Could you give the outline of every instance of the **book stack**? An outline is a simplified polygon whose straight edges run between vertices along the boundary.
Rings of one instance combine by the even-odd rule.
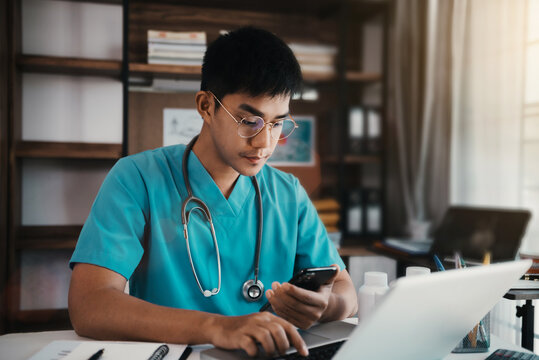
[[[339,203],[335,199],[330,198],[326,199],[314,200],[313,203],[318,213],[321,220],[325,226],[329,236],[332,240],[337,248],[340,246],[340,242],[341,234],[339,230],[338,225],[340,218],[340,213],[339,215],[340,208]]]
[[[302,72],[305,74],[315,75],[323,77],[330,77],[336,75],[335,64],[335,60],[337,52],[337,48],[335,46],[316,44],[318,45],[291,43],[289,46],[299,62]]]
[[[206,32],[178,32],[164,31],[148,30],[148,64],[155,64],[181,65],[188,66],[201,66],[206,48]]]

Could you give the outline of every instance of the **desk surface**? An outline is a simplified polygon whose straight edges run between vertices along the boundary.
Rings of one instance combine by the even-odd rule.
[[[25,360],[33,355],[50,342],[56,340],[90,340],[90,339],[77,336],[74,331],[69,330],[65,331],[38,332],[32,333],[16,333],[0,336],[0,352],[2,359],[19,360]],[[503,348],[520,351],[526,351],[520,347],[506,342],[495,336],[491,336],[491,350],[489,353],[469,354],[451,354],[444,358],[444,360],[484,360],[490,353],[499,348]],[[199,354],[202,349],[211,347],[207,345],[195,346],[195,351],[189,356],[188,360],[199,360]]]
[[[530,300],[539,299],[539,288],[537,289],[512,289],[507,292],[503,297],[512,300]]]

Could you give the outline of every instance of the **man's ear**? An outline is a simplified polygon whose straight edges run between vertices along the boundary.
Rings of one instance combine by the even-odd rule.
[[[214,106],[213,98],[211,96],[208,91],[200,91],[196,93],[195,99],[197,106],[197,110],[200,115],[205,123],[211,123]]]

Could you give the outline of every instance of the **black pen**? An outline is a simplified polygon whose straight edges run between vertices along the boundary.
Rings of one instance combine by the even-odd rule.
[[[97,352],[88,358],[88,360],[98,360],[100,358],[104,351],[104,348],[97,351]]]
[[[162,360],[165,355],[169,352],[169,348],[166,344],[162,344],[164,345],[159,346],[155,351],[150,357],[148,360]]]
[[[182,354],[178,360],[187,360],[192,351],[192,347],[188,345],[185,349]]]

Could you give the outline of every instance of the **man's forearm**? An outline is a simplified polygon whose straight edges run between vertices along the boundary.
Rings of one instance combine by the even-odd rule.
[[[138,340],[173,343],[193,344],[212,343],[212,329],[216,328],[215,323],[223,316],[191,310],[178,309],[155,305],[126,294],[116,289],[107,288],[84,295],[84,299],[70,298],[69,310],[72,323],[78,335],[99,339],[118,340]]]
[[[336,281],[333,285],[332,292],[329,298],[328,306],[320,319],[321,322],[325,322],[344,319],[357,313],[357,297],[355,293],[355,290],[351,282],[345,281]]]

